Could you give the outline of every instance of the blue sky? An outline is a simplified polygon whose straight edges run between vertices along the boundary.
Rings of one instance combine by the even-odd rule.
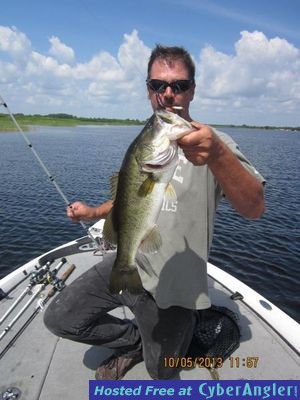
[[[144,84],[147,59],[151,50],[156,43],[185,46],[191,53],[197,66],[197,94],[191,109],[193,118],[208,123],[244,123],[262,125],[268,124],[300,126],[300,82],[300,31],[299,26],[300,2],[295,0],[258,1],[216,0],[118,0],[79,0],[25,1],[11,0],[1,7],[0,20],[0,92],[14,112],[39,113],[65,112],[83,116],[134,118],[146,119],[151,113]]]

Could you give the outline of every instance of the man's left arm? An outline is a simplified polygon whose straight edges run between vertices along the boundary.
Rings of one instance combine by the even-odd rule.
[[[198,166],[207,164],[222,188],[226,197],[230,202],[237,212],[246,218],[260,218],[265,209],[264,196],[264,191],[261,182],[246,169],[241,163],[237,157],[209,126],[201,124],[198,122],[191,122],[195,130],[182,138],[178,142],[188,160]]]

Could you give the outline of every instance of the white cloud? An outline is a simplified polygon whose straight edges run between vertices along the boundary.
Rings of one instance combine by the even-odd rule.
[[[65,112],[85,116],[101,116],[127,118],[147,118],[151,111],[147,98],[145,84],[147,64],[150,50],[139,37],[138,32],[134,29],[131,34],[125,34],[116,56],[106,51],[101,51],[85,63],[77,62],[74,50],[64,44],[60,38],[52,36],[50,40],[51,46],[47,54],[36,51],[27,36],[16,28],[0,26],[0,72],[1,94],[16,112],[35,113]],[[208,45],[200,50],[200,55],[197,60],[197,94],[192,105],[192,116],[205,122],[216,123],[290,124],[300,125],[299,115],[300,97],[300,61],[299,50],[285,39],[277,38],[268,38],[261,32],[251,32],[243,31],[234,46],[234,54],[226,54]]]
[[[199,94],[198,100],[199,106],[203,105],[208,109],[204,99],[211,99],[209,107],[213,107],[214,101],[218,106],[219,112],[225,114],[232,107],[238,108],[243,111],[243,119],[247,113],[247,108],[252,114],[255,109],[259,120],[261,120],[261,113],[265,113],[265,118],[271,121],[272,117],[281,115],[284,123],[284,115],[294,112],[300,105],[299,99],[300,79],[300,51],[284,39],[277,38],[269,39],[261,32],[252,32],[243,31],[240,38],[235,45],[235,54],[230,55],[219,52],[209,45],[201,50],[198,66],[198,77],[197,81]],[[224,100],[221,109],[219,102],[220,98]]]
[[[2,62],[0,59],[0,83],[7,83],[5,84],[11,83],[16,81],[18,74],[18,68],[14,65],[10,63],[6,62]]]
[[[49,51],[49,54],[53,56],[59,61],[63,63],[65,63],[72,64],[75,59],[75,55],[74,50],[63,43],[62,43],[58,37],[52,36],[49,40],[51,44],[51,47]]]
[[[91,59],[88,63],[78,64],[73,70],[73,77],[78,80],[87,79],[105,82],[110,81],[120,81],[125,78],[124,73],[121,67],[117,61],[112,55],[107,52],[102,52]]]
[[[0,51],[5,52],[10,55],[14,62],[26,61],[27,58],[31,51],[31,43],[24,33],[18,31],[18,29],[14,26],[10,28],[4,26],[0,26]]]
[[[138,38],[138,33],[135,29],[130,35],[126,34],[124,36],[125,42],[120,47],[118,54],[118,59],[121,65],[127,73],[128,76],[133,77],[139,75],[143,77],[145,76],[145,72],[147,68],[148,61],[151,51],[150,49],[146,47],[142,41]]]
[[[34,50],[29,39],[14,27],[0,27],[0,83],[5,84],[11,83],[9,87],[2,86],[3,96],[10,96],[14,100],[13,108],[19,112],[41,113],[56,112],[68,112],[79,115],[144,118],[147,108],[147,101],[141,108],[141,105],[146,98],[144,81],[146,76],[146,64],[150,51],[139,38],[137,31],[124,35],[124,43],[120,45],[117,58],[108,52],[103,51],[95,55],[85,63],[76,62],[74,50],[63,43],[60,38],[53,36],[49,39],[51,46],[47,55]],[[127,115],[127,109],[133,110],[131,115]],[[137,73],[137,68],[142,68],[143,72]],[[140,110],[138,115],[132,113]]]

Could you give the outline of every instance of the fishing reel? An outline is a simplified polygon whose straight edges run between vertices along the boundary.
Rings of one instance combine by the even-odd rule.
[[[33,286],[37,284],[42,283],[45,281],[45,277],[48,272],[49,272],[51,264],[53,263],[53,259],[52,261],[48,261],[44,266],[38,269],[36,267],[36,271],[31,272],[30,275],[30,285]]]
[[[63,280],[59,278],[56,276],[49,282],[56,290],[61,291],[66,286]]]
[[[30,282],[31,286],[42,283],[45,281],[48,271],[35,271],[34,273],[33,271],[30,280]]]

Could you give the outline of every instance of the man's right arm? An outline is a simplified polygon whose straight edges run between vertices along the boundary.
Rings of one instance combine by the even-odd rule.
[[[110,200],[98,206],[92,207],[80,201],[77,201],[71,204],[67,209],[67,216],[74,222],[78,222],[81,220],[86,222],[90,222],[94,220],[105,219],[111,210],[114,202]]]

